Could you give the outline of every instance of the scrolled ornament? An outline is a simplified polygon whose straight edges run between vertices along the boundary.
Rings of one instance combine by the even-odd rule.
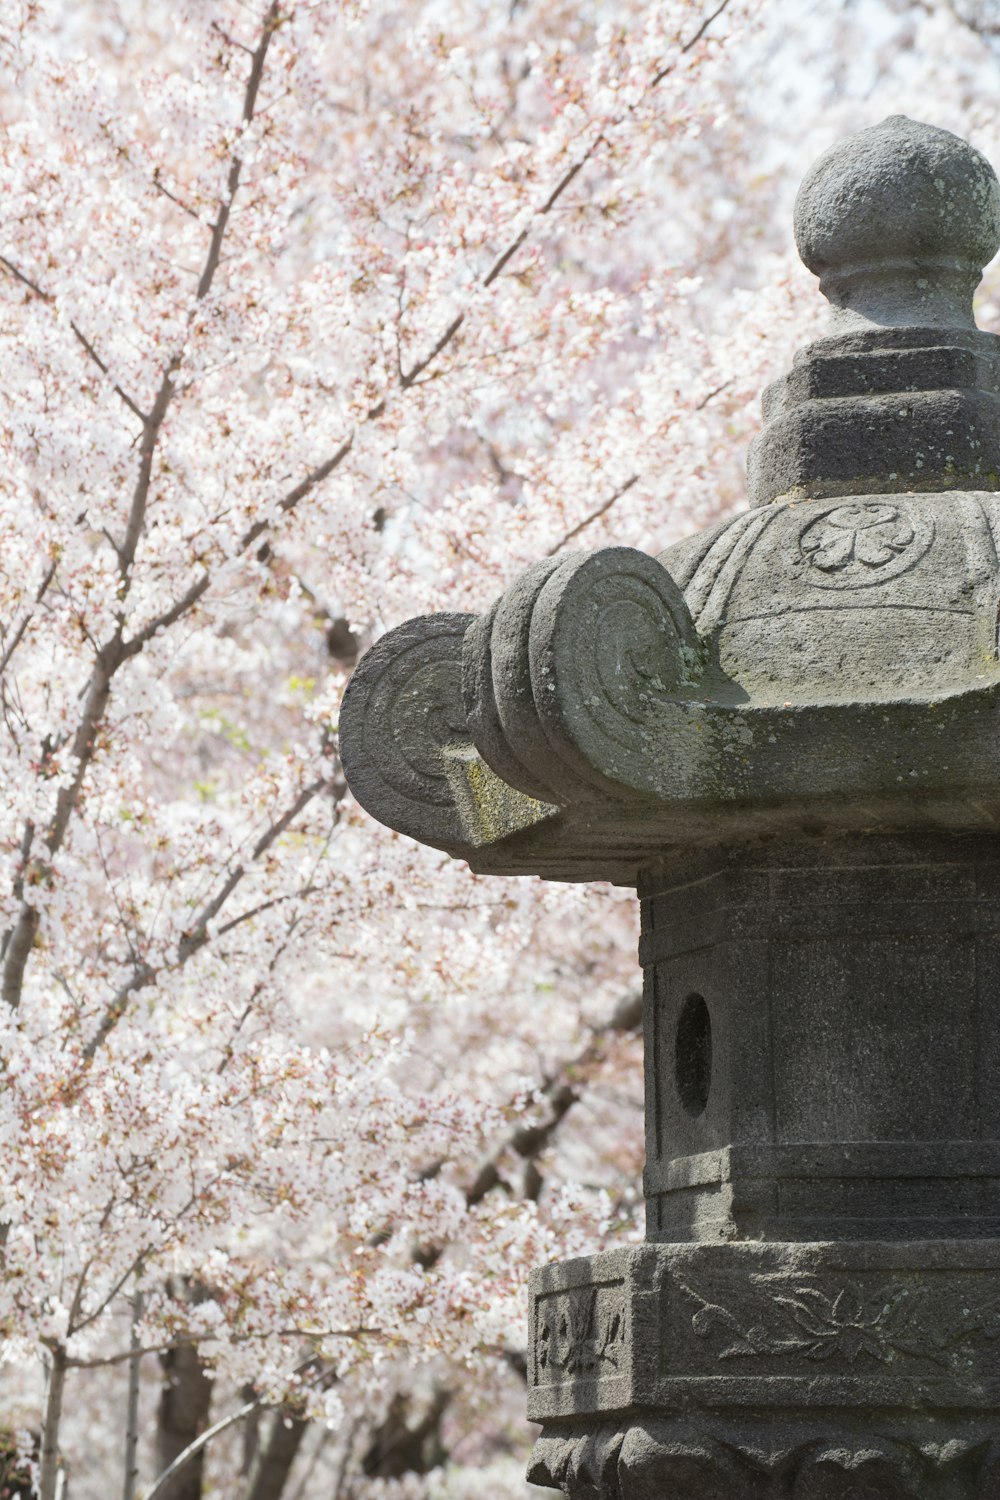
[[[487,613],[478,619],[468,632],[464,648],[463,689],[467,718],[472,737],[482,758],[505,782],[532,797],[551,802],[565,800],[566,788],[560,775],[558,758],[554,756],[535,708],[529,668],[529,637],[533,610],[541,590],[565,559],[543,559],[522,573]]]
[[[793,1494],[794,1500],[862,1500],[871,1495],[881,1500],[923,1500],[933,1479],[912,1449],[888,1442],[846,1440],[842,1443],[828,1442],[810,1454],[798,1470]]]
[[[732,1451],[692,1428],[668,1431],[655,1422],[648,1425],[640,1423],[631,1427],[624,1438],[619,1464],[619,1484],[623,1500],[656,1500],[673,1495],[689,1500],[747,1500],[760,1494],[758,1483],[762,1477],[756,1466],[744,1462]]]
[[[893,1421],[894,1435],[879,1431],[869,1412],[851,1429],[814,1421],[802,1410],[779,1421],[745,1413],[730,1421],[702,1414],[664,1418],[651,1413],[625,1427],[613,1420],[586,1431],[580,1418],[543,1432],[537,1441],[528,1473],[530,1482],[562,1491],[570,1500],[661,1500],[668,1495],[689,1500],[1000,1500],[1000,1448],[986,1426],[964,1427],[961,1421],[928,1442],[916,1411],[910,1423]]]
[[[539,1487],[559,1490],[571,1500],[623,1500],[618,1477],[618,1462],[624,1434],[620,1430],[604,1428],[593,1434],[548,1435],[539,1439],[533,1452],[526,1477],[530,1483]]]
[[[578,776],[601,789],[647,790],[649,771],[657,756],[657,726],[663,705],[693,694],[703,666],[703,647],[679,587],[656,558],[624,546],[566,560],[544,583],[531,616],[529,659],[534,705],[550,745]]]
[[[384,824],[422,842],[453,852],[461,852],[469,841],[447,774],[443,751],[470,742],[461,689],[462,653],[466,631],[476,617],[470,614],[444,613],[414,618],[383,636],[362,658],[345,694],[340,715],[340,754],[352,792],[365,809]]]

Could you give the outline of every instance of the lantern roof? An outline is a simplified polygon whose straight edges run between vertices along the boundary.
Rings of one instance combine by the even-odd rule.
[[[834,146],[806,174],[795,208],[796,243],[832,307],[828,334],[797,354],[791,372],[764,393],[765,422],[748,456],[750,509],[653,557],[625,546],[548,558],[528,568],[484,615],[436,614],[408,621],[382,638],[362,659],[344,700],[340,730],[344,769],[356,798],[380,821],[490,873],[638,883],[652,861],[685,846],[741,842],[776,833],[992,829],[1000,817],[1000,770],[993,750],[1000,700],[997,630],[1000,570],[1000,339],[975,328],[971,300],[983,267],[1000,245],[1000,184],[985,157],[948,132],[897,115]]]

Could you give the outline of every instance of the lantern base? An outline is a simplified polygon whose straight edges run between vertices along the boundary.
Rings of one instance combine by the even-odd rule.
[[[531,1483],[561,1491],[571,1500],[717,1500],[993,1500],[1000,1495],[1000,1444],[996,1420],[937,1423],[924,1412],[907,1423],[871,1418],[863,1423],[801,1421],[791,1410],[779,1422],[748,1416],[730,1423],[694,1418],[660,1419],[641,1414],[625,1424],[606,1423],[593,1430],[570,1424],[544,1433],[536,1445],[527,1476]]]
[[[849,1500],[1000,1500],[1000,1244],[963,1241],[643,1245],[539,1269],[533,1274],[529,1415],[544,1426],[528,1472],[531,1482],[560,1490],[576,1500]]]

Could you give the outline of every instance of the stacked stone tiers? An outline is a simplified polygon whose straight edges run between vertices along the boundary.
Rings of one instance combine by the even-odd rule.
[[[975,328],[971,294],[1000,241],[1000,185],[984,157],[948,133],[896,117],[832,149],[807,175],[795,213],[798,247],[833,306],[830,329],[765,396],[765,424],[749,456],[751,509],[652,557],[624,546],[542,560],[517,579],[485,614],[423,616],[388,634],[362,659],[342,708],[340,749],[353,793],[378,819],[487,873],[634,884],[643,904],[647,1243],[536,1271],[531,1288],[530,1416],[542,1425],[530,1478],[585,1500],[1000,1500],[1000,340]]]
[[[994,837],[923,836],[794,841],[664,860],[644,878],[642,954],[645,978],[647,1244],[537,1270],[532,1278],[529,1416],[543,1425],[530,1476],[579,1500],[677,1496],[682,1500],[896,1497],[912,1500],[978,1500],[1000,1494],[1000,851]]]

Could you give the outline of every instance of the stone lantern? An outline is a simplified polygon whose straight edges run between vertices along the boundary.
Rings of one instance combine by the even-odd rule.
[[[542,1268],[532,1275],[528,1415],[542,1426],[529,1477],[576,1500],[977,1500],[1000,1493],[1000,339],[975,328],[971,295],[1000,241],[1000,184],[983,156],[947,132],[896,116],[832,148],[808,172],[794,211],[798,249],[832,306],[829,329],[764,396],[765,424],[749,455],[750,509],[653,557],[623,546],[547,559],[527,570],[485,615],[439,614],[408,621],[364,656],[342,709],[342,758],[356,798],[381,821],[491,874],[632,884],[642,899],[646,1100],[647,1243]]]

